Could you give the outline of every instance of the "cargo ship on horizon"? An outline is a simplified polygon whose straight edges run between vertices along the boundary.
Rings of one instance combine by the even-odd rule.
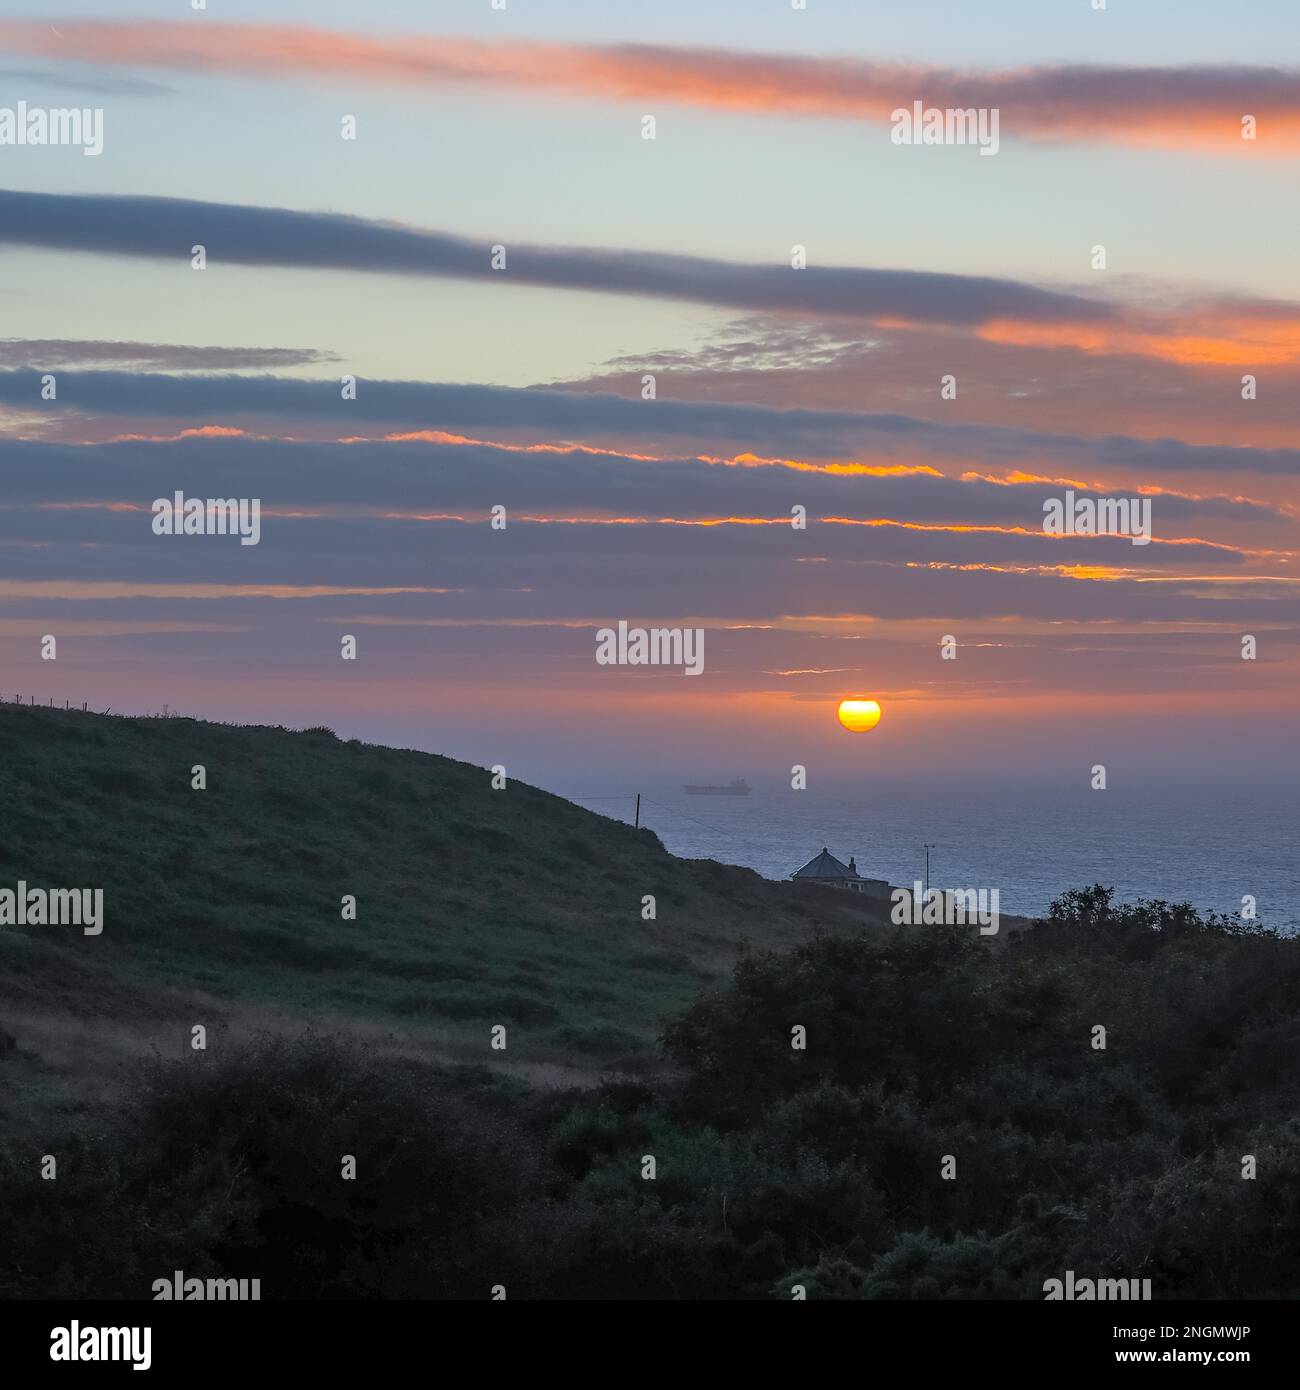
[[[735,778],[731,783],[724,785],[694,784],[684,784],[684,790],[687,794],[698,795],[749,795],[752,789],[744,778]]]

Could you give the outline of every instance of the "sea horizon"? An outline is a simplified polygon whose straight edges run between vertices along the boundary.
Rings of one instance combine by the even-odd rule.
[[[861,790],[841,784],[800,791],[746,774],[753,788],[749,796],[687,794],[681,782],[642,778],[640,823],[656,832],[670,853],[685,858],[707,858],[751,868],[769,880],[784,880],[825,847],[844,863],[853,857],[860,874],[902,887],[925,879],[925,844],[931,843],[929,885],[944,888],[999,888],[1004,913],[1040,917],[1059,894],[1099,882],[1114,887],[1118,900],[1162,899],[1239,917],[1246,895],[1255,897],[1257,921],[1288,933],[1300,930],[1300,867],[1288,846],[1300,821],[1300,790],[1281,780],[1231,789],[1173,777],[1092,792],[1087,786],[1063,790],[1059,778],[989,783],[977,778],[918,781],[874,778]],[[604,791],[588,776],[584,789],[575,779],[548,779],[544,788],[615,820],[635,821],[635,793]],[[704,784],[729,782],[734,774],[697,777]]]

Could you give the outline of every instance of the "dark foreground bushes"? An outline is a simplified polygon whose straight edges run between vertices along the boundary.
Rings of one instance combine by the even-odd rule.
[[[1150,1278],[1155,1298],[1300,1295],[1300,1087],[1294,1049],[1300,1034],[1300,951],[1295,943],[1160,903],[1118,908],[1103,888],[1063,897],[1044,926],[999,946],[934,927],[865,940],[819,938],[789,954],[745,956],[730,987],[701,1000],[665,1032],[667,1072],[654,1083],[616,1081],[590,1091],[529,1093],[486,1072],[431,1073],[324,1040],[271,1041],[236,1057],[199,1057],[154,1072],[114,1121],[55,1145],[57,1180],[41,1180],[38,1156],[9,1147],[0,1154],[0,1297],[149,1296],[151,1281],[171,1275],[261,1278],[262,1297],[489,1297],[497,1284],[512,1298],[788,1298],[799,1284],[815,1299],[1040,1298],[1047,1278]]]

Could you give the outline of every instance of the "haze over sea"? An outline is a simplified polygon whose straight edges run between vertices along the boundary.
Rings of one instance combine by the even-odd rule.
[[[937,888],[999,888],[1002,912],[1015,915],[1040,915],[1061,892],[1102,881],[1127,902],[1142,897],[1191,902],[1198,909],[1240,914],[1243,895],[1254,895],[1261,923],[1290,931],[1300,930],[1300,789],[1288,784],[1199,787],[1190,783],[1113,784],[1106,790],[1064,789],[1059,783],[915,783],[886,781],[797,792],[749,777],[754,789],[749,796],[691,796],[679,784],[644,778],[641,817],[674,855],[743,864],[772,879],[784,879],[824,847],[843,861],[854,855],[859,873],[905,886],[924,876],[924,843],[931,842],[930,883]],[[634,798],[599,786],[589,775],[581,786],[550,785],[551,789],[605,815],[633,821]],[[723,775],[699,775],[700,781],[726,782],[740,773],[729,770]]]

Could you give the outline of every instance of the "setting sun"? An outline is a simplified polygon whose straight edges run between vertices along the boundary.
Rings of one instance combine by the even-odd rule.
[[[838,709],[838,717],[842,725],[847,729],[854,732],[868,731],[879,723],[881,716],[881,707],[875,700],[847,699],[840,702]]]

